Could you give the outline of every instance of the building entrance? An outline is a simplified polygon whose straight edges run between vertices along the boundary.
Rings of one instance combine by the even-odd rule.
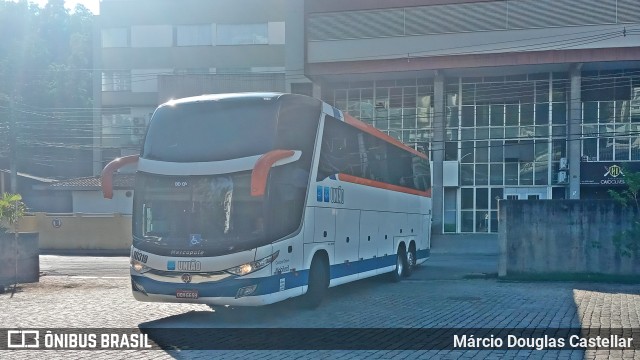
[[[548,188],[505,188],[504,193],[504,199],[526,200],[543,199],[548,199]]]

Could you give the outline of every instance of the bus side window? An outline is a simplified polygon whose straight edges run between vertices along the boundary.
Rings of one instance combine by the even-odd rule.
[[[342,172],[346,166],[345,161],[345,155],[343,154],[341,149],[337,149],[333,138],[328,139],[324,139],[321,150],[318,173],[318,180],[322,180],[330,176]]]
[[[349,141],[350,130],[348,126],[331,117],[327,116],[325,122],[319,161],[317,181],[323,180],[332,175],[340,173],[352,174],[355,162],[359,163],[359,153],[351,153]]]
[[[425,191],[431,188],[430,180],[430,167],[428,161],[419,157],[415,156],[412,159],[412,168],[413,172],[414,184],[416,189],[421,191]]]

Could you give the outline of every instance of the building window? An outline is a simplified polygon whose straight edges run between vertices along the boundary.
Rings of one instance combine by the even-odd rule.
[[[407,79],[403,80],[354,82],[337,87],[333,93],[333,105],[368,124],[369,124],[412,147],[423,149],[426,153],[430,150],[429,146],[432,136],[433,106],[433,92],[432,79]]]
[[[176,26],[176,46],[208,46],[213,45],[212,40],[212,24],[206,24],[204,25],[184,25]]]
[[[131,91],[131,72],[126,70],[116,70],[112,71],[102,71],[102,91]]]
[[[629,73],[621,72],[614,73],[608,72],[588,72],[583,74],[582,89],[582,157],[588,161],[617,161],[640,160],[640,108],[640,80],[633,71]]]
[[[444,188],[444,199],[443,230],[446,233],[453,233],[457,232],[457,188]]]
[[[131,144],[131,137],[133,126],[133,118],[130,113],[113,113],[107,109],[103,112],[102,119],[102,146],[109,148],[119,148]]]
[[[120,47],[130,47],[129,28],[108,28],[106,29],[102,29],[101,34],[102,48]]]
[[[140,48],[159,47],[171,47],[173,44],[173,26],[167,25],[155,25],[151,26],[134,26],[131,30],[131,46]]]
[[[259,44],[268,44],[269,42],[268,23],[262,23],[260,24],[217,24],[216,41],[216,45],[236,45]]]

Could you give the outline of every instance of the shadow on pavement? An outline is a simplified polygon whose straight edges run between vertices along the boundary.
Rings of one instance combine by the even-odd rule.
[[[281,319],[317,311],[322,311],[322,307],[328,302],[339,301],[352,297],[360,297],[372,290],[385,285],[391,286],[383,275],[362,280],[329,289],[325,299],[318,309],[307,309],[302,305],[300,297],[289,299],[278,303],[257,307],[216,306],[210,311],[193,311],[139,324],[139,328],[196,328],[227,327],[231,328],[246,327],[273,327],[276,322]],[[302,328],[306,324],[300,324]]]

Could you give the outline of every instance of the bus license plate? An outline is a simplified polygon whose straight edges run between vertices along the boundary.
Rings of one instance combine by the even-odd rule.
[[[176,298],[191,299],[197,299],[198,297],[198,290],[177,290],[176,293]]]

